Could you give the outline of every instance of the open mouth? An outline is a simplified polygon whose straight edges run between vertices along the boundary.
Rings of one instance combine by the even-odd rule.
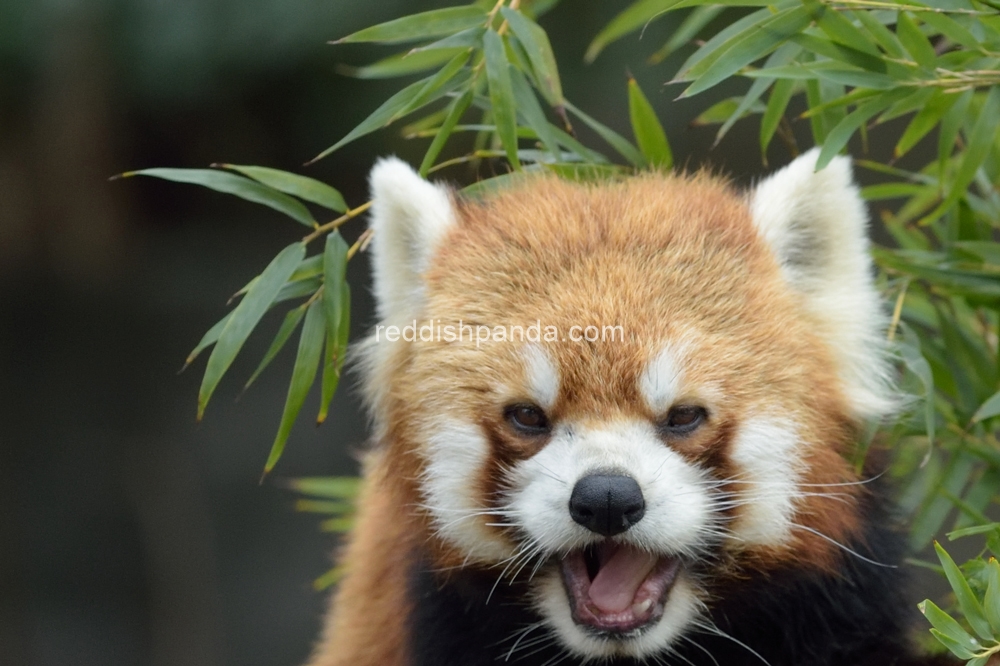
[[[651,554],[635,547],[607,540],[572,552],[563,559],[561,568],[564,583],[571,601],[573,619],[578,624],[606,634],[622,634],[636,631],[654,623],[662,616],[666,599],[675,581],[679,564],[677,559]]]

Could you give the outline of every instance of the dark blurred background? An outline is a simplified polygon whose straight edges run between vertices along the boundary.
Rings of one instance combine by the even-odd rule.
[[[225,301],[282,247],[304,235],[301,226],[267,209],[199,188],[144,179],[108,182],[109,175],[152,166],[201,167],[219,161],[294,169],[338,139],[401,85],[399,81],[358,81],[338,74],[338,64],[362,64],[392,52],[374,47],[334,47],[325,42],[389,18],[454,2],[389,0],[0,0],[0,664],[18,666],[294,666],[304,660],[319,629],[326,596],[312,590],[312,581],[328,569],[335,539],[319,532],[316,515],[295,513],[281,477],[353,474],[366,428],[350,386],[343,386],[327,425],[317,430],[303,417],[272,480],[257,484],[279,418],[294,353],[287,349],[238,403],[238,390],[269,342],[268,335],[254,336],[198,426],[194,421],[196,398],[204,357],[183,375],[176,372],[203,332],[225,313]],[[626,74],[634,73],[658,109],[681,165],[715,164],[743,180],[761,172],[754,121],[709,152],[713,130],[686,126],[708,98],[674,104],[677,89],[662,87],[679,62],[649,67],[644,60],[662,44],[669,24],[662,22],[609,48],[593,66],[581,64],[586,44],[624,4],[597,0],[571,0],[543,18],[561,62],[567,95],[588,112],[627,135]],[[303,172],[338,186],[353,206],[365,201],[365,176],[376,156],[394,153],[418,162],[427,141],[405,142],[391,129],[357,142]],[[372,323],[365,257],[351,263],[355,339]],[[470,176],[460,168],[443,174],[458,182]],[[358,220],[345,231],[350,240],[362,230]]]

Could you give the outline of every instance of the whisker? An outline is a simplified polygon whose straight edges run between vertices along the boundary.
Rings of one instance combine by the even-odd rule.
[[[887,564],[876,561],[866,557],[858,553],[845,545],[838,542],[832,538],[812,528],[795,523],[791,523],[792,527],[801,529],[809,532],[829,542],[861,560],[874,565],[886,568],[899,568],[895,565]]]

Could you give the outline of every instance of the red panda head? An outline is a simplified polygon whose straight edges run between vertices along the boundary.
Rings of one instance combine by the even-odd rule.
[[[442,570],[470,568],[492,572],[499,585],[522,584],[525,598],[569,650],[586,657],[647,656],[665,649],[704,620],[704,609],[732,583],[786,566],[832,569],[858,527],[856,475],[845,458],[864,420],[884,414],[892,405],[881,339],[883,319],[867,253],[866,216],[845,157],[815,173],[815,150],[759,184],[748,197],[711,175],[677,176],[650,174],[615,183],[583,185],[540,176],[478,202],[463,200],[420,178],[398,159],[382,160],[371,175],[374,200],[372,257],[380,323],[365,347],[367,393],[394,478],[405,488],[433,564]]]

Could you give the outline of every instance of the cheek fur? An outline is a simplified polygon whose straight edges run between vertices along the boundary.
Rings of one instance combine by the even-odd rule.
[[[791,539],[797,494],[797,485],[802,474],[801,443],[793,426],[789,423],[774,419],[760,418],[746,422],[740,426],[732,448],[732,463],[738,483],[734,486],[741,489],[734,499],[739,504],[732,530],[741,547],[754,546],[779,547],[787,544]]]
[[[497,562],[511,554],[511,545],[486,523],[496,520],[483,496],[479,479],[490,458],[489,444],[479,426],[446,418],[442,423],[433,425],[426,437],[425,465],[421,480],[425,506],[431,516],[437,536],[464,554],[470,561]]]

